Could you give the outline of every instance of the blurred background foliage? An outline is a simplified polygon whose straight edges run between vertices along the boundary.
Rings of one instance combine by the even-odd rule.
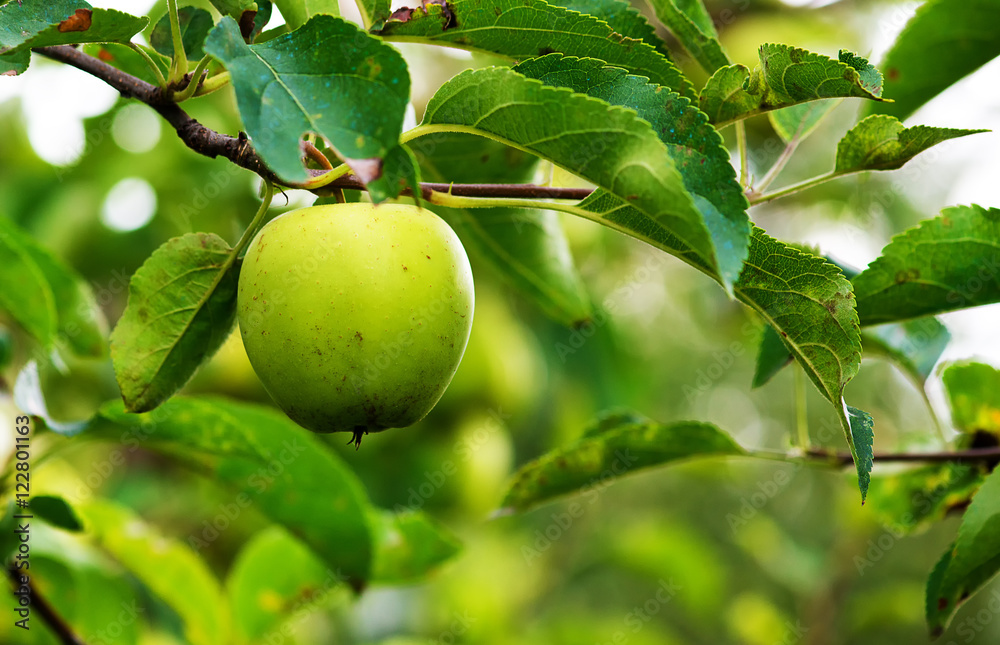
[[[361,478],[374,502],[386,508],[421,507],[454,532],[464,544],[462,553],[422,584],[370,589],[357,600],[341,588],[289,611],[290,631],[267,643],[549,643],[873,645],[926,642],[922,594],[926,575],[957,530],[955,517],[906,537],[876,521],[877,498],[862,508],[849,472],[740,459],[704,461],[642,473],[595,492],[514,516],[493,517],[507,478],[520,464],[578,437],[595,415],[610,408],[631,408],[660,421],[693,419],[714,422],[746,446],[785,450],[795,421],[794,370],[786,369],[761,389],[750,389],[761,325],[706,277],[664,254],[598,226],[566,217],[563,221],[580,271],[598,311],[594,324],[573,331],[550,321],[473,256],[478,304],[469,348],[453,384],[432,414],[416,426],[367,437],[360,451],[324,436]],[[129,276],[167,237],[209,230],[234,243],[256,209],[259,181],[248,173],[190,152],[148,107],[127,101],[82,73],[35,56],[29,74],[0,81],[0,212],[34,235],[91,283],[109,322],[122,314]],[[848,264],[863,267],[893,235],[955,203],[999,204],[996,182],[974,181],[1000,169],[994,134],[945,144],[898,172],[843,179],[750,212],[753,219],[778,238],[812,244]],[[124,466],[103,470],[117,446],[39,435],[36,448],[59,447],[54,457],[34,466],[37,478],[118,501],[182,542],[202,535],[232,496],[166,457],[141,450],[126,453]],[[183,643],[177,618],[165,604],[84,542],[67,533],[41,526],[33,537],[33,567],[39,586],[91,642]],[[911,14],[916,3],[884,1],[801,2],[710,0],[723,42],[735,61],[754,67],[759,43],[782,42],[829,54],[843,47],[878,57]],[[920,395],[899,371],[883,361],[868,359],[847,392],[852,404],[870,412],[876,420],[876,451],[938,446],[934,423]],[[947,127],[998,127],[1000,103],[980,100],[1000,75],[993,63],[907,121]],[[108,360],[80,361],[49,385],[55,418],[82,419],[117,392]],[[187,391],[269,403],[235,335],[188,385]],[[436,87],[459,70],[496,61],[440,48],[403,45],[414,81],[413,100],[417,118]],[[834,141],[853,124],[858,104],[843,102],[799,151],[776,185],[805,179],[832,167]],[[946,359],[975,356],[1000,365],[996,306],[942,317],[955,336]],[[997,643],[994,582],[961,612],[941,642]],[[200,551],[223,579],[243,546],[269,523],[251,507]],[[225,90],[186,105],[198,121],[233,134],[240,128],[231,93]],[[782,148],[766,117],[748,121],[752,173],[760,178]],[[844,449],[834,415],[810,386],[807,396],[815,442]],[[0,642],[55,643],[41,626],[25,634],[0,621]],[[275,199],[274,214],[311,203],[313,196],[294,191]],[[938,377],[931,377],[931,399],[948,422]],[[19,332],[3,323],[16,356]],[[690,63],[685,68],[699,87],[705,79]],[[87,631],[118,624],[118,635]],[[13,419],[12,403],[5,398],[3,419]],[[121,607],[143,608],[123,621]],[[8,368],[1,376],[8,387],[16,375]]]

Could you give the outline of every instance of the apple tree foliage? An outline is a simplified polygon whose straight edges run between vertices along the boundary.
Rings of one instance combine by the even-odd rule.
[[[838,417],[861,496],[889,518],[911,513],[906,494],[944,484],[949,492],[919,510],[918,524],[940,521],[948,509],[966,508],[952,548],[927,566],[926,619],[931,634],[939,635],[967,599],[999,571],[1000,478],[987,461],[948,461],[884,478],[872,476],[877,421],[843,395],[867,354],[885,356],[922,391],[950,337],[936,314],[1000,302],[1000,207],[953,205],[896,236],[863,272],[839,266],[818,252],[771,236],[753,221],[751,207],[848,174],[895,170],[938,143],[983,132],[902,123],[920,107],[999,54],[999,0],[927,0],[903,29],[879,68],[847,49],[830,56],[786,44],[761,43],[754,68],[731,61],[701,1],[649,0],[650,10],[675,39],[669,48],[654,25],[622,0],[435,0],[393,11],[386,0],[358,0],[362,26],[339,17],[337,2],[305,0],[212,0],[212,7],[175,7],[155,21],[75,0],[12,0],[0,6],[0,76],[30,75],[31,51],[67,62],[64,46],[101,61],[100,78],[117,72],[156,88],[154,106],[162,113],[212,91],[230,91],[239,113],[240,144],[258,159],[267,182],[342,197],[337,181],[351,176],[374,202],[415,198],[447,219],[468,249],[559,324],[576,327],[595,315],[554,210],[574,215],[640,240],[702,272],[764,323],[753,387],[760,387],[789,364],[801,369]],[[256,642],[281,620],[280,612],[258,602],[263,593],[281,602],[314,587],[365,588],[418,580],[458,553],[458,541],[435,518],[418,510],[401,515],[375,505],[349,465],[321,441],[272,409],[217,397],[175,395],[230,336],[235,324],[236,285],[244,252],[268,207],[268,202],[234,245],[214,233],[194,232],[164,241],[131,277],[127,307],[110,331],[94,295],[74,269],[15,224],[0,218],[0,306],[31,341],[20,355],[14,401],[50,433],[144,448],[184,462],[260,510],[268,523],[240,552],[222,580],[191,545],[108,499],[69,501],[55,482],[31,503],[45,528],[82,534],[175,613],[188,643]],[[631,412],[601,418],[578,439],[531,461],[511,476],[500,510],[512,514],[585,489],[610,468],[618,475],[693,459],[777,457],[736,442],[724,428],[698,421],[656,421]],[[829,151],[831,171],[812,180],[770,193],[755,189],[726,146],[723,133],[732,127],[744,153],[744,121],[764,114],[791,152],[839,102],[860,103],[860,118]],[[977,434],[1000,435],[1000,370],[969,362],[948,367],[942,375],[958,436],[950,449],[968,450]],[[51,418],[46,407],[46,380],[73,356],[111,359],[122,397],[108,401],[91,417],[70,423]],[[415,43],[489,53],[498,64],[459,72],[436,89],[418,125],[404,130],[415,74],[392,43]],[[556,167],[594,188],[581,199],[563,199],[557,190],[532,198],[503,193],[507,186],[532,182],[541,163]],[[81,569],[71,585],[50,589],[56,599],[110,582],[97,566]],[[824,463],[829,457],[800,444],[776,458]],[[424,182],[485,184],[480,196],[465,196]],[[103,616],[67,616],[83,631]],[[50,545],[37,556],[58,562],[59,550]],[[701,67],[698,83],[678,61]],[[4,504],[13,497],[7,473]],[[279,12],[284,23],[263,28]],[[280,573],[267,566],[280,554]]]

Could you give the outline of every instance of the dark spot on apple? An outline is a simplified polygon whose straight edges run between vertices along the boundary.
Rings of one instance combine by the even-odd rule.
[[[895,81],[899,79],[900,73],[898,68],[892,67],[887,70],[886,75],[887,79],[891,81]]]

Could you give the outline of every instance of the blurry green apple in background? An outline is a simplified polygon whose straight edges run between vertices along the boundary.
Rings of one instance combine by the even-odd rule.
[[[314,206],[281,215],[264,226],[248,248],[239,277],[238,318],[245,350],[264,387],[291,419],[316,432],[352,431],[356,444],[363,434],[410,425],[422,419],[440,399],[459,365],[470,334],[475,304],[471,267],[461,242],[444,221],[429,211],[410,205],[353,204]]]

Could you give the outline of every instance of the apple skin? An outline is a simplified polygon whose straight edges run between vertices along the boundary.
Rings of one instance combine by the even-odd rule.
[[[291,419],[314,432],[353,432],[357,444],[363,434],[412,425],[427,415],[444,393],[461,361],[471,331],[474,309],[474,287],[468,256],[452,229],[434,213],[411,205],[351,204],[314,206],[285,213],[264,226],[248,247],[239,276],[237,310],[242,339],[250,362],[269,394]]]

